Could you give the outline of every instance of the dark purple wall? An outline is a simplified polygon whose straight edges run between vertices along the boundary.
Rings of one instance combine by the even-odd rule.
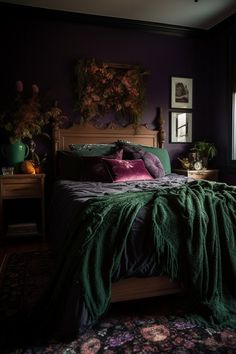
[[[209,73],[208,75],[210,84],[208,98],[209,96],[210,108],[209,115],[211,118],[212,123],[210,129],[210,137],[215,143],[218,149],[217,160],[217,164],[220,170],[221,181],[236,185],[236,167],[232,167],[231,156],[231,93],[231,84],[232,86],[230,70],[230,37],[233,30],[236,31],[235,24],[235,16],[233,17],[223,26],[221,26],[214,31],[212,31],[206,42],[209,49],[210,48],[208,56],[209,58]]]
[[[170,83],[171,76],[193,77],[193,139],[208,138],[211,133],[212,123],[214,119],[209,109],[208,94],[208,51],[205,38],[185,37],[152,33],[136,30],[88,25],[84,25],[65,19],[57,19],[52,16],[30,18],[11,15],[8,17],[1,11],[0,20],[1,66],[1,78],[0,82],[1,93],[6,94],[16,81],[20,79],[28,86],[35,82],[43,90],[51,90],[57,98],[66,115],[73,116],[73,101],[72,78],[73,62],[78,58],[92,58],[112,62],[132,64],[142,64],[150,73],[147,83],[147,102],[142,121],[149,123],[153,128],[156,115],[156,108],[161,106],[165,118],[166,134],[166,140],[165,147],[169,150],[174,166],[178,155],[190,147],[186,144],[169,144]]]

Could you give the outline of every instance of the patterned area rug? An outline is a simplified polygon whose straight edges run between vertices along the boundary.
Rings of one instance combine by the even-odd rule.
[[[13,350],[2,349],[0,343],[0,353],[31,354],[41,353],[71,354],[92,354],[96,353],[100,354],[157,353],[174,353],[178,354],[197,353],[225,353],[232,354],[236,353],[236,331],[229,329],[218,331],[211,328],[205,328],[192,324],[184,318],[184,314],[190,310],[188,301],[182,296],[171,296],[126,303],[114,304],[107,313],[96,326],[69,343],[64,343],[53,340],[43,345],[26,345],[24,349],[18,347]],[[23,253],[15,253],[9,256],[4,267],[0,291],[0,316],[1,320],[13,315],[19,311],[28,311],[41,295],[49,279],[53,263],[49,252],[27,252]]]

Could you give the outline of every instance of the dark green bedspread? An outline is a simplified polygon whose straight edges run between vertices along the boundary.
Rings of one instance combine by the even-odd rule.
[[[56,274],[50,290],[50,300],[47,304],[48,313],[57,314],[59,320],[61,313],[68,311],[64,318],[70,318],[70,323],[76,323],[76,319],[71,318],[78,316],[79,311],[75,293],[71,293],[72,286],[78,285],[78,293],[85,303],[91,318],[95,321],[105,312],[109,304],[111,292],[111,281],[119,265],[132,225],[137,214],[142,207],[149,204],[152,215],[152,222],[147,225],[146,236],[153,244],[156,260],[162,269],[162,273],[174,279],[178,279],[191,291],[204,311],[205,319],[197,313],[195,318],[212,325],[236,327],[236,188],[220,183],[201,181],[194,181],[178,187],[167,187],[157,190],[138,192],[133,192],[102,197],[87,201],[84,208],[74,215],[74,222],[68,226],[68,233]],[[72,309],[68,310],[70,304],[74,304]]]

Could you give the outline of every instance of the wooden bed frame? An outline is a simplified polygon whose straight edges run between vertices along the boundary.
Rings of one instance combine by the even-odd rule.
[[[159,125],[159,131],[151,130],[144,125],[140,126],[135,130],[133,126],[121,127],[111,125],[104,129],[99,128],[87,123],[83,125],[75,124],[70,129],[57,129],[54,133],[54,147],[55,153],[59,150],[69,150],[69,144],[85,144],[108,143],[114,142],[120,139],[138,144],[154,147],[163,148],[164,137],[163,122]],[[131,300],[157,296],[177,293],[182,291],[181,287],[175,282],[164,276],[155,277],[139,278],[135,277],[121,280],[112,284],[112,291],[111,302],[115,302]]]
[[[93,126],[90,122],[82,125],[78,124],[74,124],[73,126],[68,129],[56,129],[54,132],[54,148],[55,152],[58,150],[69,150],[69,144],[87,144],[112,143],[118,140],[123,140],[132,142],[138,144],[155,147],[163,148],[164,140],[164,131],[162,127],[161,132],[155,130],[151,130],[146,127],[146,125],[140,125],[136,128],[131,125],[124,127],[119,127],[113,124],[108,125],[106,128],[100,128]]]

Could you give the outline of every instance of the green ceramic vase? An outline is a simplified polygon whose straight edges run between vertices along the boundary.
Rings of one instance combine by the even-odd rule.
[[[28,156],[29,152],[29,147],[25,144],[20,141],[17,142],[3,145],[1,151],[3,156],[7,161],[9,166],[15,166],[23,161]]]

